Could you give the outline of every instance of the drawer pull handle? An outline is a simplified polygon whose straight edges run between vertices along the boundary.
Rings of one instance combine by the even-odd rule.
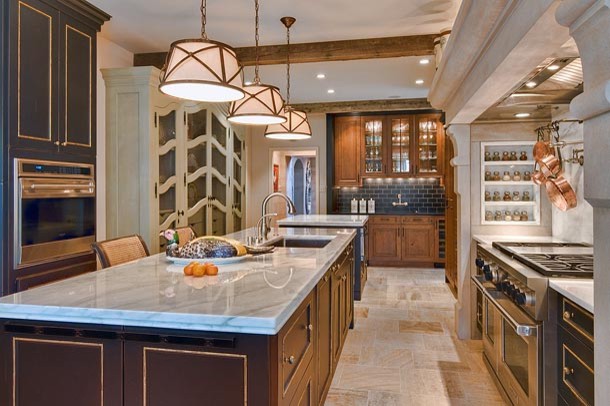
[[[305,327],[306,329],[307,330],[311,332],[313,331],[313,326],[314,325],[310,324]]]
[[[296,360],[295,356],[291,356],[286,358],[285,357],[284,362],[288,363],[292,365],[296,362]]]
[[[565,376],[573,375],[574,371],[573,369],[568,367],[564,367],[563,370]]]
[[[568,311],[565,311],[563,314],[564,319],[569,320],[573,317],[573,314]]]
[[[345,276],[344,274],[342,277],[342,281],[343,279],[345,281],[347,278],[346,274]]]
[[[327,282],[329,278],[329,275],[325,275],[324,278],[324,282]]]

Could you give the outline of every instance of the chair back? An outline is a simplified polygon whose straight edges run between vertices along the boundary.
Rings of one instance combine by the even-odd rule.
[[[93,243],[92,248],[96,253],[102,268],[105,268],[121,264],[149,256],[149,250],[140,235],[132,235],[130,236],[122,237]]]

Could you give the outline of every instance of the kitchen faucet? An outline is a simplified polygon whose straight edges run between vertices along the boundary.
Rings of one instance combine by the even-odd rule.
[[[265,217],[267,212],[267,207],[268,203],[271,199],[275,197],[279,197],[285,200],[288,208],[288,214],[292,215],[296,214],[296,208],[294,204],[290,198],[284,194],[279,192],[274,192],[265,197],[262,203],[262,215],[264,219],[263,222],[263,226],[261,227],[262,233],[262,238],[266,239],[267,235],[270,230],[267,220]]]
[[[403,203],[402,199],[402,195],[401,194],[397,194],[398,200],[398,202],[392,202],[392,204],[394,207],[399,206],[408,206],[408,202],[404,201]]]

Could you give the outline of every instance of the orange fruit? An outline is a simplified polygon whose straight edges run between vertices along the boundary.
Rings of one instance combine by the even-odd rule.
[[[218,274],[218,267],[212,264],[206,267],[206,275],[214,276]]]
[[[190,263],[184,267],[184,273],[186,276],[190,276],[193,275],[193,270],[196,264],[198,263],[194,263],[192,262]]]
[[[197,277],[201,277],[205,275],[206,273],[206,266],[203,264],[198,264],[194,267],[193,272],[193,276]]]

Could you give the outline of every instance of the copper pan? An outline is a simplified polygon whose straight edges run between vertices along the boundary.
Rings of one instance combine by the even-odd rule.
[[[545,184],[550,201],[561,211],[566,211],[577,206],[577,198],[574,190],[566,179],[560,175],[560,176],[547,179]]]
[[[543,173],[546,178],[557,177],[562,173],[562,160],[560,151],[560,147],[557,147],[557,155],[548,155],[541,159],[538,163],[540,167],[540,171]]]
[[[552,156],[553,152],[552,148],[550,147],[550,143],[542,140],[538,140],[540,141],[537,141],[533,148],[533,156],[535,160],[539,162],[540,161],[544,158],[548,156]]]
[[[534,184],[538,185],[542,185],[546,182],[546,178],[544,174],[538,169],[537,170],[538,162],[534,165],[534,170],[532,175],[531,178]]]

